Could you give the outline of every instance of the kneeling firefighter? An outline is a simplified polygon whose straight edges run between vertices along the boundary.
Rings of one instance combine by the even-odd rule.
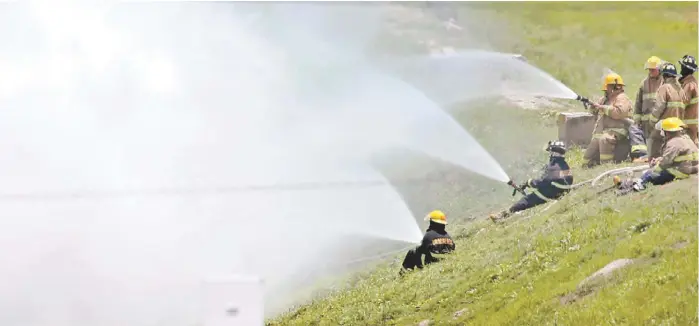
[[[693,174],[697,174],[699,167],[699,150],[694,142],[685,134],[683,128],[687,126],[678,117],[672,117],[659,121],[656,127],[666,140],[661,157],[651,160],[650,165],[653,169],[647,170],[640,179],[623,181],[620,185],[621,194],[625,193],[631,190],[640,191],[644,189],[646,184],[649,183],[656,185],[661,185],[672,181],[676,179],[684,179]]]
[[[447,254],[455,250],[455,243],[445,229],[447,222],[446,216],[441,210],[436,210],[429,213],[425,218],[430,220],[429,226],[422,240],[421,245],[414,249],[411,249],[407,254],[402,264],[401,274],[406,270],[411,270],[416,268],[423,269],[422,256],[425,255],[425,265],[438,261],[440,255]]]
[[[544,172],[542,177],[535,180],[529,179],[526,184],[519,188],[523,190],[529,187],[533,188],[531,193],[527,195],[508,209],[499,213],[498,215],[491,214],[490,217],[493,222],[507,217],[512,213],[525,210],[542,204],[554,199],[557,199],[568,193],[573,182],[573,175],[568,164],[565,159],[566,147],[564,143],[560,141],[549,141],[546,150],[550,153],[549,162],[544,168]]]

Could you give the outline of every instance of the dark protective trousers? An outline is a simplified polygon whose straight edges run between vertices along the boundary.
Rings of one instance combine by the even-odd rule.
[[[649,170],[644,173],[641,178],[643,185],[650,183],[654,185],[660,185],[668,183],[674,180],[675,176],[665,170],[658,172],[654,172]]]
[[[406,255],[402,264],[402,267],[405,269],[423,268],[422,258],[422,254],[416,249],[410,249]],[[435,262],[439,260],[430,253],[429,252],[425,254],[425,265]]]
[[[416,249],[413,249],[409,250],[404,259],[402,266],[405,269],[412,269],[416,267],[421,268],[423,267],[421,254],[418,253]]]
[[[508,210],[512,213],[525,210],[545,203],[545,201],[540,198],[536,195],[531,193],[521,199],[516,203]]]

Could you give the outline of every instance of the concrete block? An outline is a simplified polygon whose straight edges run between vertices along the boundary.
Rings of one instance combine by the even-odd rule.
[[[596,120],[595,116],[587,112],[560,112],[558,118],[558,139],[565,142],[567,146],[577,145],[585,148],[590,143]]]

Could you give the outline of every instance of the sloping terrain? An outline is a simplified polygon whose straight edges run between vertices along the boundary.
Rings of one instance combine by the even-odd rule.
[[[407,187],[402,190],[412,209],[421,213],[436,207],[444,208],[455,221],[448,229],[457,239],[457,252],[444,261],[402,277],[398,276],[402,254],[352,281],[349,286],[269,322],[269,325],[415,325],[419,323],[435,325],[693,325],[697,323],[697,177],[621,197],[615,195],[609,179],[598,187],[584,186],[554,204],[540,206],[496,225],[485,219],[487,213],[508,207],[509,190],[506,186],[445,167],[424,172],[433,182],[414,189]],[[489,44],[497,50],[524,54],[529,61],[549,72],[583,95],[597,95],[601,76],[605,68],[612,68],[626,79],[628,95],[635,96],[635,88],[644,76],[643,63],[652,54],[673,62],[685,54],[697,55],[697,2],[649,3],[633,2],[543,3],[496,3],[460,4],[449,11],[466,30],[483,32],[463,39],[469,44],[478,41]],[[467,110],[455,110],[455,116],[495,157],[516,181],[534,175],[545,154],[539,152],[545,139],[555,137],[554,114],[548,111],[532,112],[480,103]],[[568,154],[577,182],[589,179],[615,166],[609,165],[586,170],[580,168],[582,150],[573,148]],[[629,264],[601,278],[587,279],[596,272],[616,260]],[[463,47],[458,32],[449,32],[437,42],[456,47]],[[567,103],[570,110],[581,109],[577,103]]]
[[[271,325],[412,325],[428,319],[438,325],[596,325],[612,323],[633,325],[652,324],[683,325],[697,323],[697,186],[694,178],[622,197],[617,197],[612,190],[604,192],[609,182],[596,189],[589,187],[576,191],[555,204],[542,206],[511,218],[499,225],[482,219],[460,228],[451,227],[457,235],[457,252],[447,260],[400,278],[397,274],[402,256],[359,281],[350,290],[338,292],[284,317]],[[578,286],[587,277],[616,259],[633,259],[635,263],[622,270],[614,277],[592,287]],[[604,166],[590,170],[576,170],[579,180],[588,179],[612,167]]]

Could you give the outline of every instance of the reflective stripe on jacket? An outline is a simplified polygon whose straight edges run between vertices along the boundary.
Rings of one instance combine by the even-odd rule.
[[[650,122],[655,123],[660,120],[672,117],[676,117],[682,119],[685,105],[684,102],[685,97],[684,92],[676,78],[672,77],[670,78],[665,78],[665,80],[658,90],[655,105],[651,113]]]
[[[597,103],[603,106],[598,112],[599,115],[593,132],[593,138],[605,132],[613,132],[624,137],[628,137],[628,130],[624,119],[629,118],[632,116],[633,109],[631,101],[623,91],[618,93],[617,93],[608,98],[606,96],[598,100]]]
[[[652,110],[655,105],[656,95],[657,97],[657,91],[664,81],[660,76],[654,77],[647,76],[642,82],[637,93],[634,109],[633,119],[636,121],[647,121],[650,119]]]
[[[676,178],[681,179],[687,178],[690,174],[697,174],[699,166],[699,151],[693,141],[687,135],[680,135],[667,140],[663,149],[663,155],[659,164],[653,170],[657,172],[665,170],[674,175]]]
[[[681,84],[684,92],[685,98],[685,110],[684,123],[688,125],[697,125],[697,108],[699,101],[699,89],[696,78],[692,75],[688,75],[680,79]]]
[[[545,166],[543,175],[538,179],[530,179],[527,183],[532,189],[533,193],[540,198],[545,201],[558,198],[569,191],[574,180],[572,172],[564,157],[552,156],[548,164]]]

